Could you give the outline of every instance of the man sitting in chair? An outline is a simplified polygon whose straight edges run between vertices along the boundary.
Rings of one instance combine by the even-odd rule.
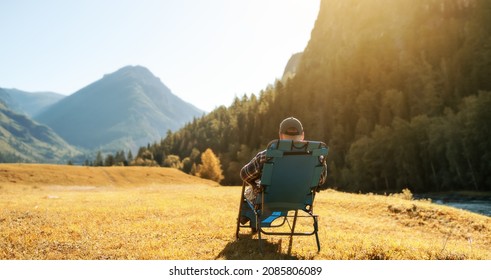
[[[247,182],[249,186],[245,189],[244,194],[245,198],[254,203],[257,194],[260,193],[260,187],[261,183],[260,181],[262,168],[267,159],[266,156],[266,150],[263,150],[256,155],[252,160],[241,169],[240,174],[243,181]],[[304,134],[303,127],[300,121],[293,117],[285,118],[280,124],[279,133],[279,140],[291,140],[300,141],[304,140]],[[319,156],[319,160],[324,166],[320,177],[319,186],[325,182],[327,175],[327,165],[324,156]],[[250,220],[246,217],[241,217],[240,221],[242,225],[246,223]]]

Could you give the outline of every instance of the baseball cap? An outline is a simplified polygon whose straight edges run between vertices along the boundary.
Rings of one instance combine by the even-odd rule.
[[[297,135],[301,135],[303,132],[303,127],[300,121],[294,117],[290,117],[285,119],[280,123],[280,127],[279,132],[280,134],[293,135],[291,136]]]

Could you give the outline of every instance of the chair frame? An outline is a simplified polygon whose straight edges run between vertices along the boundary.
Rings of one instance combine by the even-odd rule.
[[[313,214],[313,204],[315,199],[315,195],[319,190],[317,185],[310,188],[311,201],[310,204],[304,204],[303,208],[298,207],[285,210],[285,207],[280,210],[274,208],[270,208],[268,204],[265,200],[267,186],[261,186],[261,191],[258,195],[254,204],[244,197],[244,193],[247,183],[243,182],[237,220],[236,234],[236,238],[239,239],[239,233],[241,228],[257,228],[259,249],[262,251],[262,234],[267,235],[290,236],[288,253],[291,253],[293,236],[308,236],[315,235],[318,253],[321,249],[318,232],[319,228],[318,223],[318,215]],[[284,151],[281,156],[308,155],[313,156],[322,155],[327,156],[328,148],[323,142],[313,141],[273,140],[267,146],[267,150],[277,150],[280,145],[291,142],[292,148],[300,143],[304,150],[292,151]],[[298,218],[308,218],[312,219],[313,225],[312,231],[304,232],[295,232]],[[249,211],[250,222],[249,225],[241,225],[240,220],[241,216],[246,216],[244,211]],[[264,228],[275,228],[284,226],[286,222],[288,226],[288,230],[279,232],[266,230]],[[284,219],[278,224],[271,224],[278,219]],[[275,152],[273,151],[272,156],[267,159],[272,160],[275,156]],[[293,218],[292,225],[288,220]],[[312,154],[312,150],[316,150],[315,154]],[[254,217],[250,216],[253,212]],[[255,219],[253,223],[252,219]]]

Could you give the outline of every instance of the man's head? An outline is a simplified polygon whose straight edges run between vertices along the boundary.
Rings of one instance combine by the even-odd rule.
[[[279,134],[279,138],[282,139],[295,140],[299,141],[304,139],[304,134],[303,127],[300,121],[294,117],[290,117],[285,119],[280,123]]]

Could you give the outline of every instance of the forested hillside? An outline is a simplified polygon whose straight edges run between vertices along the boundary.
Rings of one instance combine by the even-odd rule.
[[[303,122],[307,138],[325,141],[330,147],[329,162],[329,179],[325,186],[352,191],[397,191],[407,187],[414,191],[473,190],[491,190],[491,91],[491,0],[343,0],[323,0],[315,26],[294,77],[284,83],[277,81],[275,85],[249,97],[237,98],[228,108],[221,107],[200,118],[196,118],[179,131],[169,134],[161,142],[141,148],[139,156],[150,154],[160,164],[171,155],[179,156],[181,170],[192,172],[192,165],[199,163],[199,154],[210,147],[220,158],[225,177],[221,184],[241,184],[238,173],[243,165],[272,139],[277,137],[279,123],[284,117],[295,116]]]

